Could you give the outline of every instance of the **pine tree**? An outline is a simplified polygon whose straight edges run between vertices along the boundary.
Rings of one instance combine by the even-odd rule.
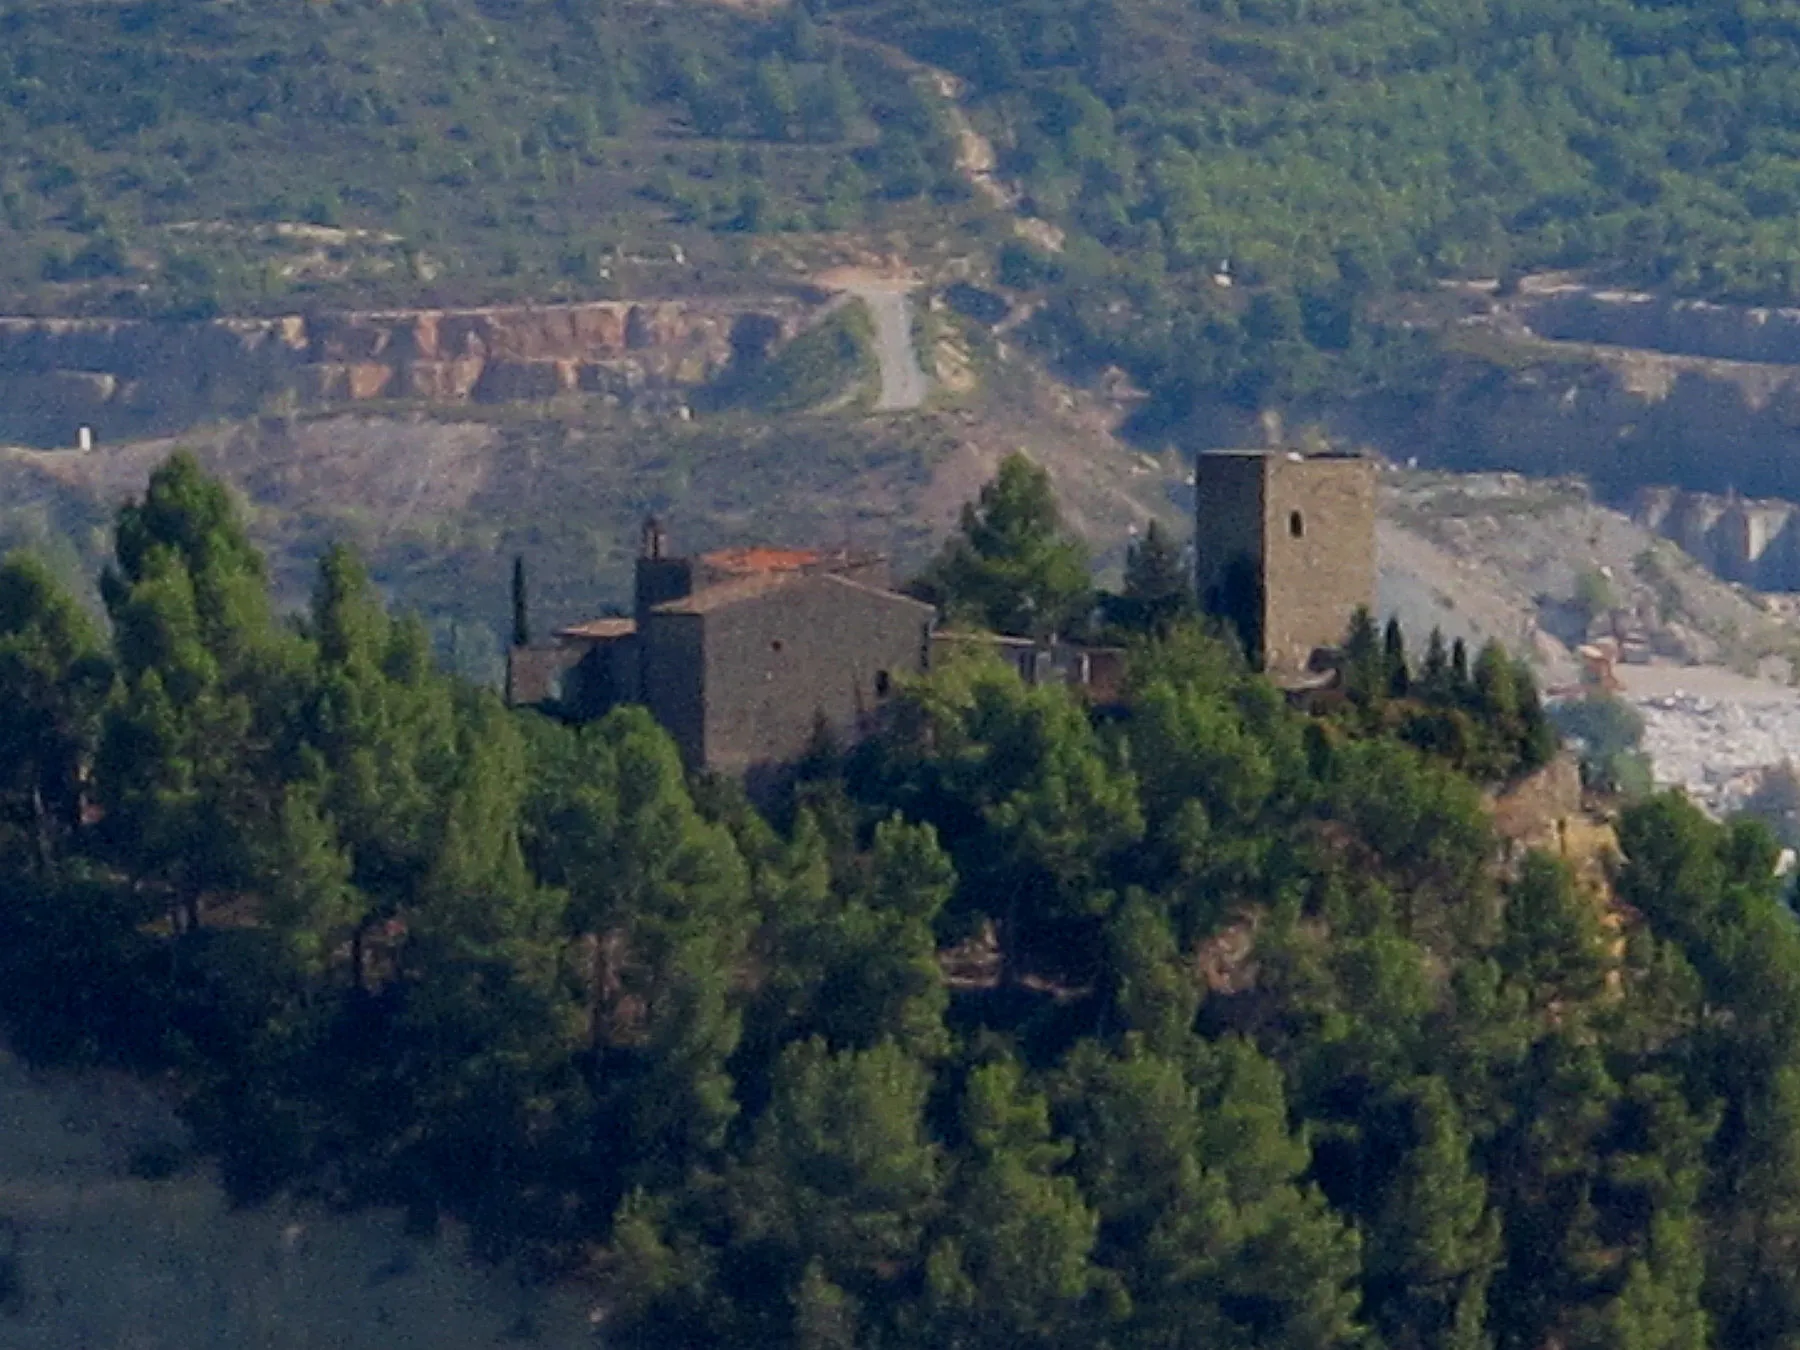
[[[1397,1120],[1372,1122],[1374,1149],[1404,1147],[1396,1167],[1383,1185],[1364,1235],[1364,1307],[1386,1346],[1411,1350],[1482,1350],[1489,1342],[1485,1332],[1487,1292],[1500,1256],[1499,1217],[1489,1208],[1486,1185],[1471,1163],[1471,1138],[1442,1079],[1424,1077],[1399,1096]]]
[[[539,746],[523,836],[538,879],[567,891],[566,929],[577,948],[585,1007],[586,1037],[594,1052],[594,1086],[606,1125],[598,1159],[621,1185],[614,1200],[632,1185],[668,1186],[719,1147],[739,1108],[727,1064],[742,1035],[742,1000],[733,987],[755,924],[748,869],[728,828],[702,818],[689,794],[678,751],[646,709],[624,707],[578,732],[552,730]]]
[[[1093,601],[1086,549],[1065,531],[1047,472],[1019,453],[1001,462],[997,476],[982,489],[978,502],[964,506],[959,529],[919,581],[919,589],[953,616],[969,619],[1002,634],[1040,637],[1071,632],[1086,620]]]
[[[121,506],[116,521],[115,564],[102,579],[101,591],[116,622],[135,588],[178,569],[191,585],[196,637],[229,676],[274,636],[263,560],[251,542],[226,486],[205,474],[191,454],[178,451],[152,473],[144,498]]]
[[[1309,1162],[1306,1144],[1291,1134],[1278,1069],[1247,1046],[1232,1040],[1205,1056],[1197,1070],[1205,1085],[1197,1089],[1174,1062],[1139,1050],[1108,1058],[1089,1046],[1073,1058],[1059,1093],[1076,1147],[1073,1168],[1100,1220],[1094,1258],[1118,1280],[1129,1315],[1121,1341],[1193,1347],[1243,1342],[1290,1348],[1348,1346],[1361,1339],[1354,1315],[1358,1240],[1299,1179]]]
[[[458,741],[458,772],[441,820],[435,857],[397,960],[403,977],[391,1080],[380,1086],[385,1125],[392,1135],[397,1169],[422,1186],[424,1203],[445,1196],[473,1212],[500,1215],[531,1194],[530,1181],[545,1169],[534,1146],[559,1101],[579,1100],[574,1057],[582,1042],[579,1010],[564,979],[564,894],[540,885],[526,867],[519,840],[526,779],[524,747],[514,722],[490,695],[468,710]],[[520,1194],[508,1189],[524,1179]]]
[[[262,848],[259,868],[264,920],[283,943],[301,973],[316,980],[335,966],[349,967],[350,981],[360,984],[362,972],[356,966],[354,938],[367,912],[367,902],[350,883],[352,865],[331,821],[321,812],[315,793],[299,786],[289,788],[276,831]]]
[[[752,104],[752,112],[763,135],[770,140],[785,140],[791,137],[796,126],[799,113],[799,103],[792,76],[786,63],[779,55],[772,55],[757,64],[755,74]]]
[[[1157,520],[1152,520],[1141,538],[1133,541],[1127,552],[1122,593],[1109,599],[1107,607],[1112,621],[1126,629],[1164,637],[1175,624],[1194,615],[1196,608],[1192,577],[1179,548]]]
[[[62,592],[45,566],[26,555],[13,555],[0,562],[0,704],[7,712],[0,720],[0,830],[14,825],[29,842],[25,854],[39,870],[51,865],[82,825],[84,781],[98,741],[103,704],[113,681],[112,670],[91,623],[73,599]],[[9,842],[0,834],[0,854]]]
[[[1108,927],[1108,974],[1113,985],[1111,1000],[1122,1031],[1139,1035],[1152,1050],[1171,1056],[1179,1054],[1187,1045],[1200,1004],[1200,989],[1189,966],[1183,962],[1167,917],[1157,912],[1141,892],[1133,892]]]
[[[932,1343],[952,1347],[985,1347],[998,1342],[1021,1347],[1066,1345],[1076,1342],[1099,1310],[1091,1297],[1100,1278],[1089,1259],[1097,1234],[1097,1215],[1084,1203],[1075,1180],[1060,1171],[1074,1149],[1052,1133],[1046,1098],[1026,1088],[1019,1066],[1009,1059],[978,1067],[971,1075],[962,1106],[962,1126],[969,1143],[947,1197],[950,1231],[935,1243],[928,1261],[926,1298]]]
[[[1517,766],[1523,742],[1523,732],[1514,664],[1497,642],[1488,641],[1477,656],[1472,678],[1472,711],[1479,720],[1485,748],[1484,763],[1479,767],[1486,777],[1500,778],[1511,774]]]
[[[820,77],[806,83],[803,89],[802,118],[808,136],[815,141],[836,141],[845,139],[863,110],[854,84],[846,73],[840,52],[833,50]]]
[[[1503,937],[1497,956],[1507,977],[1516,982],[1536,1011],[1552,1010],[1559,1019],[1578,1017],[1604,992],[1609,966],[1597,900],[1579,892],[1567,864],[1535,850],[1526,856],[1518,878],[1509,888],[1503,917]]]
[[[879,1301],[923,1273],[922,1238],[943,1186],[941,1156],[924,1127],[923,1112],[929,1079],[921,1065],[891,1043],[834,1054],[818,1038],[789,1046],[776,1068],[772,1101],[756,1128],[754,1144],[727,1184],[736,1241],[750,1249],[760,1245],[780,1254],[798,1284],[806,1268],[816,1260],[825,1279],[864,1303]]]

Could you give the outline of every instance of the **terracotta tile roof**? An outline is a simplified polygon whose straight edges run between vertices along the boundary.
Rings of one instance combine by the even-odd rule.
[[[607,617],[580,622],[557,629],[554,636],[564,639],[585,640],[602,640],[626,637],[635,633],[636,625],[634,619],[619,617]]]
[[[796,581],[804,574],[796,570],[755,572],[701,588],[687,596],[657,605],[653,612],[660,614],[703,614],[780,589]]]
[[[656,606],[654,612],[661,614],[705,614],[782,589],[806,579],[840,587],[846,587],[870,595],[916,607],[923,614],[929,614],[933,607],[901,594],[833,573],[809,573],[793,571],[757,572],[700,588],[688,596]]]

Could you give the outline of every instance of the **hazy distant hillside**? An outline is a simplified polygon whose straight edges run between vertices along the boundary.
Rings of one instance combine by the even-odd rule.
[[[1254,408],[1380,393],[1403,401],[1432,387],[1438,359],[1428,338],[1379,321],[1388,296],[1433,280],[1553,265],[1714,298],[1784,301],[1800,297],[1799,6],[1470,0],[1006,0],[974,10],[936,0],[849,0],[759,11],[621,0],[438,0],[267,8],[185,0],[11,6],[0,22],[0,304],[37,309],[169,313],[426,299],[718,290],[868,243],[916,255],[941,242],[1045,301],[1035,331],[1048,350],[1079,367],[1121,363],[1153,394],[1138,423],[1157,433],[1221,403]],[[1021,207],[1063,230],[1068,246],[1053,254],[990,227],[987,203],[957,171],[955,94],[995,143],[1000,181],[1022,187]],[[966,88],[924,78],[908,57],[956,72]]]
[[[979,119],[997,133],[1002,172],[1021,176],[1032,205],[1071,233],[1064,257],[1012,256],[1012,273],[1049,291],[1048,337],[1078,359],[1122,362],[1161,396],[1147,417],[1172,423],[1211,397],[1254,406],[1381,389],[1395,393],[1430,386],[1428,352],[1364,322],[1384,294],[1441,276],[1500,275],[1522,267],[1562,266],[1718,298],[1788,301],[1800,294],[1800,141],[1799,6],[1573,0],[1324,0],[1016,0],[975,10],[934,0],[853,0],[834,12],[970,79]],[[1230,261],[1230,290],[1212,281],[1223,259]]]
[[[761,21],[704,6],[672,8],[630,0],[233,5],[200,0],[9,5],[0,16],[0,306],[170,313],[372,299],[602,292],[616,286],[722,286],[742,276],[748,255],[727,245],[739,236],[909,223],[905,203],[955,186],[947,145],[908,79],[802,18]]]

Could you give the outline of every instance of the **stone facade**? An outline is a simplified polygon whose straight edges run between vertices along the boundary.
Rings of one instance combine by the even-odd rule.
[[[1353,456],[1309,456],[1283,451],[1223,451],[1200,455],[1196,467],[1196,580],[1203,607],[1235,625],[1253,659],[1278,681],[1302,678],[1315,667],[1315,653],[1339,646],[1358,607],[1373,608],[1375,593],[1375,474],[1373,461]]]
[[[1096,702],[1116,699],[1123,682],[1123,651],[976,633],[938,632],[934,607],[890,590],[885,559],[848,550],[734,549],[689,556],[672,555],[659,525],[646,524],[635,575],[633,616],[596,619],[560,629],[551,643],[514,647],[508,657],[507,695],[510,704],[538,706],[573,721],[592,719],[621,704],[642,703],[671,735],[689,769],[741,776],[755,793],[780,780],[783,769],[806,753],[822,721],[845,744],[867,733],[900,677],[919,675],[959,651],[978,650],[1008,662],[1027,684],[1065,683]]]
[[[750,777],[771,773],[805,753],[821,718],[846,741],[859,735],[898,675],[922,673],[928,663],[933,607],[886,590],[884,559],[845,551],[737,549],[684,557],[669,554],[661,529],[647,523],[636,571],[633,618],[598,619],[559,630],[554,643],[515,648],[509,657],[508,700],[543,705],[579,721],[598,716],[623,703],[642,703],[671,735],[690,768]]]
[[[676,617],[697,619],[701,630],[702,738],[692,758],[713,770],[742,775],[765,773],[803,754],[821,718],[845,741],[855,739],[868,725],[898,676],[919,674],[926,668],[933,607],[894,593],[871,588],[840,574],[802,575],[728,603],[685,614],[680,603],[668,607]],[[675,721],[658,716],[675,732]]]

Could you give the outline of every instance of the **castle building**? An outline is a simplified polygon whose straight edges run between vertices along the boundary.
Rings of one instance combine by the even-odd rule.
[[[548,706],[576,721],[596,717],[621,704],[642,703],[669,732],[690,769],[751,777],[795,760],[805,752],[822,721],[847,742],[862,733],[899,674],[920,674],[929,664],[934,608],[888,589],[884,559],[846,550],[735,549],[690,556],[672,556],[660,526],[648,522],[636,566],[633,617],[603,618],[559,629],[552,642],[513,648],[509,656],[506,695],[511,704]]]
[[[1371,459],[1345,454],[1310,455],[1278,450],[1227,450],[1200,454],[1196,466],[1196,585],[1203,610],[1228,621],[1237,631],[1251,660],[1279,683],[1302,682],[1319,669],[1321,654],[1340,647],[1356,609],[1375,606],[1375,465]]]

